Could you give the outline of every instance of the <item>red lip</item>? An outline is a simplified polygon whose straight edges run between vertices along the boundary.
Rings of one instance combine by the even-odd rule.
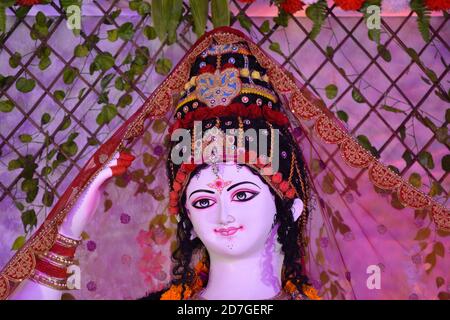
[[[237,228],[236,227],[232,227],[224,228],[214,229],[214,231],[222,235],[223,236],[229,236],[233,235],[238,231],[244,227],[241,226]]]

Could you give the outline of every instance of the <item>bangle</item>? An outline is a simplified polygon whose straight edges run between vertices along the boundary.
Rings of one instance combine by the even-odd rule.
[[[78,240],[74,239],[64,236],[59,233],[58,234],[55,242],[67,248],[73,248],[78,246],[81,242],[81,240]]]
[[[81,243],[81,240],[77,240],[58,234],[55,242],[49,251],[42,254],[38,254],[36,258],[36,264],[34,272],[31,274],[30,279],[36,283],[58,290],[68,290],[67,283],[67,270],[68,266],[72,265],[74,261],[74,257],[77,246]]]
[[[29,279],[36,283],[52,288],[58,290],[68,290],[67,283],[67,279],[65,278],[62,279],[49,276],[36,270],[34,270]]]

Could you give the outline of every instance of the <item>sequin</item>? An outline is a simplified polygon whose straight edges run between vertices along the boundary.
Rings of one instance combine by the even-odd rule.
[[[201,62],[199,65],[200,68],[202,68],[206,66],[206,62]]]
[[[186,114],[189,110],[189,107],[188,106],[184,106],[183,109],[183,110]]]
[[[194,109],[198,107],[198,102],[194,102],[192,106],[193,106]]]
[[[259,106],[263,105],[262,104],[262,99],[258,98],[256,101],[256,104]]]
[[[234,64],[236,62],[234,58],[232,57],[231,56],[228,60],[229,63]]]
[[[247,96],[243,96],[241,99],[242,102],[244,103],[248,103],[249,99]]]

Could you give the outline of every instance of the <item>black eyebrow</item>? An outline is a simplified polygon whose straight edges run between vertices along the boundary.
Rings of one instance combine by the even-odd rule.
[[[244,182],[240,182],[233,185],[228,188],[227,191],[229,191],[234,188],[240,185],[245,184],[251,184],[259,188],[260,189],[261,189],[258,185],[252,182],[248,181],[242,181]]]
[[[214,192],[209,190],[204,189],[201,189],[194,191],[190,194],[189,198],[194,194],[200,192],[204,192],[212,194],[214,194]]]

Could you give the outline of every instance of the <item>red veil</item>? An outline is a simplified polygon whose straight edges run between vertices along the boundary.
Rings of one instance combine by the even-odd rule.
[[[323,102],[314,96],[298,81],[251,40],[239,31],[226,27],[209,32],[200,38],[169,75],[134,114],[116,130],[112,137],[97,150],[68,188],[37,231],[5,266],[0,275],[0,298],[7,298],[22,280],[30,276],[35,266],[35,255],[47,251],[54,244],[58,226],[79,196],[117,150],[128,147],[137,158],[125,176],[108,182],[104,192],[104,203],[97,210],[96,217],[84,233],[85,243],[76,253],[81,269],[81,289],[72,293],[79,298],[95,298],[134,299],[165,287],[170,280],[170,255],[174,245],[175,220],[167,216],[168,192],[164,154],[168,153],[164,143],[177,99],[189,77],[190,68],[196,57],[214,42],[221,44],[246,42],[252,53],[267,71],[273,88],[284,101],[284,110],[291,120],[291,129],[304,155],[312,180],[313,193],[307,230],[308,251],[304,261],[308,276],[324,298],[335,299],[429,299],[448,298],[448,280],[450,261],[445,255],[449,246],[450,214],[449,210],[411,185],[376,159],[358,143],[326,108]]]

